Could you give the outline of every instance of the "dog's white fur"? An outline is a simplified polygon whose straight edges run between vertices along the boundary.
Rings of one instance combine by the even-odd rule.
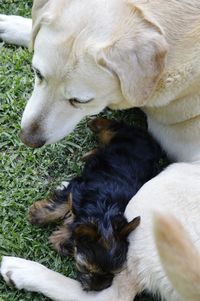
[[[130,220],[136,215],[143,216],[141,225],[130,238],[130,245],[126,269],[116,277],[111,287],[99,293],[86,293],[82,291],[79,283],[49,270],[37,264],[37,276],[34,272],[35,263],[13,258],[5,257],[2,263],[1,272],[5,280],[12,279],[17,287],[40,292],[54,300],[64,301],[81,300],[104,301],[119,300],[128,301],[133,299],[135,295],[145,289],[153,293],[158,293],[168,301],[177,301],[186,299],[185,292],[170,273],[170,254],[166,261],[165,255],[158,246],[165,271],[160,262],[154,238],[152,222],[152,212],[156,210],[172,213],[181,220],[191,237],[192,243],[200,250],[199,234],[200,230],[198,219],[200,215],[200,66],[200,0],[167,0],[73,0],[38,0],[34,2],[32,44],[34,51],[33,64],[46,77],[41,83],[37,77],[33,94],[26,107],[22,120],[22,128],[31,135],[31,125],[36,122],[41,137],[48,143],[52,143],[67,135],[84,116],[97,113],[107,106],[116,109],[122,109],[139,106],[147,113],[149,128],[152,133],[161,143],[171,157],[179,161],[188,161],[172,165],[157,177],[146,184],[130,202],[126,210],[126,215]],[[20,32],[21,25],[31,22],[26,19],[20,19],[21,24],[16,27],[14,37],[10,34],[17,25],[14,17],[0,16],[0,36],[9,42],[27,41],[31,30],[27,27],[26,34]],[[185,280],[192,292],[194,275],[198,270],[194,271],[187,262],[188,270]],[[79,97],[83,102],[92,99],[92,102],[71,106],[69,99]],[[199,300],[191,292],[190,300]],[[180,282],[184,281],[177,271]],[[176,263],[177,270],[182,271]],[[183,259],[185,254],[179,254]],[[168,274],[173,284],[168,279]]]

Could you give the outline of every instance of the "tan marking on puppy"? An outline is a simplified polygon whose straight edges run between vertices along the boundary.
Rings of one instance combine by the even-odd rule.
[[[88,272],[92,273],[96,273],[100,272],[100,269],[94,264],[90,262],[89,263],[87,259],[83,254],[77,253],[77,249],[76,247],[74,251],[74,255],[76,262],[76,267],[78,271],[83,272],[83,269],[87,271]]]
[[[99,238],[99,234],[98,234],[96,225],[92,225],[82,224],[80,225],[78,225],[75,229],[74,233],[76,237],[77,238],[81,237],[86,236],[93,240],[97,240]]]
[[[99,142],[105,145],[110,143],[111,139],[115,136],[115,132],[113,132],[110,130],[105,130],[101,132],[98,136]]]
[[[100,268],[99,270],[97,266],[96,268],[96,266],[89,263],[86,260],[82,259],[82,258],[79,254],[76,258],[76,267],[78,271],[82,272],[83,268],[83,266],[85,270],[90,273],[98,273],[100,272]]]
[[[89,128],[90,128],[93,132],[98,133],[102,131],[103,130],[107,129],[112,125],[113,121],[111,120],[109,120],[105,118],[96,118],[92,120],[88,123]]]
[[[57,252],[64,255],[63,248],[67,243],[69,240],[71,236],[71,231],[69,229],[68,225],[64,225],[57,230],[53,232],[51,236],[50,235],[49,240],[52,245]],[[69,255],[68,253],[67,255]]]
[[[107,239],[103,237],[100,238],[100,242],[104,248],[108,251],[112,248],[113,240],[112,238],[114,237],[111,236]]]
[[[96,148],[86,153],[82,156],[82,160],[85,161],[87,161],[90,157],[94,155],[98,152],[98,148]]]
[[[124,237],[128,237],[128,235],[133,231],[140,225],[141,217],[139,216],[135,218],[122,228],[120,232],[119,231],[119,236],[122,240]]]
[[[55,204],[52,200],[44,200],[46,199],[35,202],[32,206],[29,211],[29,216],[28,216],[30,224],[41,225],[47,224],[61,219],[62,219],[66,216],[67,212],[70,212],[71,208],[71,202],[66,201],[64,204],[59,204],[57,207]]]
[[[72,223],[73,223],[74,219],[74,215],[71,209],[65,216],[64,223],[62,224],[67,225],[68,225]]]
[[[111,129],[108,128],[112,125],[113,121],[112,120],[108,120],[104,118],[97,118],[89,122],[89,124],[88,124],[90,128],[93,132],[98,134],[98,138],[100,143],[104,144],[108,144],[114,136],[115,135],[115,131],[114,133]]]

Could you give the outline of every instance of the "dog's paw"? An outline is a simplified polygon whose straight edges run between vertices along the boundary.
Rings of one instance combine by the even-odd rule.
[[[9,16],[0,14],[0,40],[2,40],[6,42],[6,43],[18,45],[28,47],[31,37],[32,23],[31,19],[24,18],[19,16],[12,16],[14,15]]]
[[[40,264],[35,262],[15,257],[3,257],[1,264],[0,271],[0,272],[2,276],[5,281],[9,286],[14,287],[20,290],[23,289],[30,291],[37,291],[38,276],[42,276],[45,272],[46,268]]]

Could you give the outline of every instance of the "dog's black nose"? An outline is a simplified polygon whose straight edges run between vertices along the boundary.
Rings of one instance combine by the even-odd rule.
[[[33,133],[23,130],[22,130],[20,134],[20,138],[23,143],[28,146],[32,148],[39,148],[41,147],[45,144],[46,140],[41,137],[37,134]]]

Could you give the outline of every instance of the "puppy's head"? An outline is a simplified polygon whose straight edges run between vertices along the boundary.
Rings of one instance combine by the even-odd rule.
[[[161,30],[156,24],[137,7],[129,4],[124,1],[117,1],[81,0],[75,1],[65,0],[35,0],[33,8],[33,21],[32,44],[34,51],[32,66],[35,71],[35,85],[33,93],[25,109],[22,120],[22,129],[21,138],[24,143],[33,147],[37,147],[58,141],[72,131],[78,122],[86,116],[97,114],[108,106],[118,109],[145,105],[155,88],[164,68],[165,58],[167,46]]]
[[[75,249],[75,256],[78,280],[80,281],[84,289],[96,291],[102,290],[110,286],[113,280],[114,276],[122,270],[124,266],[128,249],[128,243],[127,236],[140,224],[140,217],[135,218],[129,224],[123,215],[118,215],[112,218],[110,227],[105,225],[105,221],[99,224],[98,222],[85,224],[80,224],[76,226],[73,233]]]

